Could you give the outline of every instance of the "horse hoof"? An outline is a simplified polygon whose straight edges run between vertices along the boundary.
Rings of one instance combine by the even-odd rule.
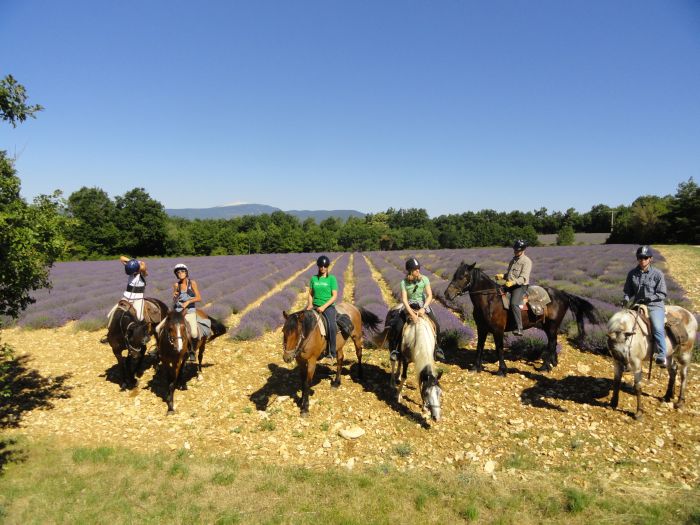
[[[681,409],[684,405],[684,400],[681,400],[674,403],[674,408],[677,409]]]
[[[553,369],[552,368],[549,364],[543,364],[542,366],[538,367],[535,368],[536,371],[541,372],[549,372]]]
[[[638,421],[642,419],[643,415],[643,412],[639,411],[641,412],[636,412],[633,416],[634,419]]]
[[[307,408],[306,410],[302,410],[300,415],[302,416],[300,417],[307,418],[309,416],[309,412]]]
[[[497,376],[501,377],[505,377],[507,372],[507,370],[503,369],[499,369],[496,374]]]
[[[204,379],[202,374],[198,374],[197,377],[197,381],[202,382]]]
[[[167,416],[171,416],[175,414],[175,410],[173,409],[169,409],[166,414]]]
[[[471,373],[479,373],[483,370],[482,369],[481,367],[473,367],[468,369],[468,371]]]
[[[340,381],[332,381],[331,384],[331,388],[336,389],[340,387]]]

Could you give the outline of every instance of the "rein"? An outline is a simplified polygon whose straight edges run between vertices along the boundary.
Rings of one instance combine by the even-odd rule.
[[[122,310],[122,315],[119,322],[122,338],[124,339],[128,352],[140,352],[140,348],[135,348],[130,342],[129,337],[128,339],[127,333],[130,327],[136,323],[135,321],[131,321],[124,329],[123,323],[124,317],[126,313],[126,310]]]
[[[289,362],[294,359],[302,352],[304,344],[308,336],[303,334],[303,327],[302,325],[301,334],[298,340],[296,347],[290,352],[285,347],[283,354],[283,358],[285,362]]]

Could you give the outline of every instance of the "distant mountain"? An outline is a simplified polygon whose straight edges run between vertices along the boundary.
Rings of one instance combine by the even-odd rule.
[[[278,208],[261,204],[236,204],[232,205],[207,208],[165,209],[166,214],[175,217],[181,217],[187,219],[225,219],[247,215],[255,215],[270,214],[276,211],[284,211]],[[311,216],[317,223],[329,217],[336,217],[346,220],[349,216],[363,218],[365,214],[355,210],[289,210],[283,212],[296,217],[302,222]]]

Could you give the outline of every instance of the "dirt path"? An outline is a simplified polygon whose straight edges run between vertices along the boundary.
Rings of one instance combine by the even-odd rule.
[[[498,377],[492,351],[487,353],[486,371],[476,375],[467,370],[474,359],[473,346],[448,353],[442,380],[444,420],[436,425],[426,425],[419,407],[420,396],[410,375],[403,405],[396,405],[388,388],[389,359],[385,350],[364,350],[364,379],[359,381],[353,352],[345,352],[348,362],[340,389],[330,388],[333,371],[329,360],[318,366],[309,418],[300,418],[297,404],[298,372],[281,361],[281,332],[267,333],[256,341],[239,342],[224,338],[213,343],[205,353],[204,381],[188,380],[189,390],[175,392],[176,415],[166,417],[165,382],[148,367],[140,380],[140,388],[120,393],[115,359],[107,346],[99,344],[100,332],[74,332],[70,326],[52,330],[25,331],[17,329],[3,331],[3,341],[13,346],[24,369],[17,374],[17,384],[24,387],[13,399],[22,404],[0,412],[6,414],[16,407],[15,428],[4,428],[4,434],[21,434],[59,440],[68,445],[121,445],[146,451],[188,448],[190,454],[228,456],[311,466],[344,465],[348,467],[388,463],[401,468],[462,468],[468,464],[480,469],[494,461],[497,474],[504,469],[527,480],[529,469],[564,471],[574,480],[590,471],[602,472],[610,479],[647,480],[650,486],[671,481],[693,486],[700,484],[700,366],[693,364],[685,408],[679,411],[659,400],[666,387],[666,372],[655,367],[651,381],[644,383],[646,416],[639,422],[629,417],[635,401],[628,388],[622,393],[618,412],[608,408],[613,367],[608,357],[579,352],[564,341],[559,367],[549,374],[536,373],[533,364],[515,355],[507,355],[508,377]],[[357,425],[366,432],[361,438],[350,442],[338,436],[339,429]],[[670,272],[676,279],[683,270],[669,257]]]

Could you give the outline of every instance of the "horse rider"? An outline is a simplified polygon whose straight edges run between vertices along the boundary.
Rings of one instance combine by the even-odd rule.
[[[495,275],[495,279],[505,279],[505,286],[507,291],[511,293],[510,306],[510,311],[516,326],[516,330],[511,333],[517,336],[523,336],[522,317],[522,313],[521,308],[524,296],[527,292],[532,265],[531,259],[525,255],[525,251],[527,244],[525,240],[517,239],[513,245],[514,255],[509,264],[505,274],[500,273]]]
[[[120,260],[124,266],[125,272],[128,276],[126,290],[124,291],[122,299],[128,301],[133,307],[135,311],[137,319],[141,322],[144,318],[144,294],[146,285],[146,281],[145,277],[148,275],[146,262],[121,255]],[[107,326],[109,328],[113,316],[118,305],[115,305],[107,315],[108,319]],[[106,336],[100,341],[106,344],[107,338]]]
[[[336,335],[337,331],[335,302],[338,294],[338,284],[335,276],[329,273],[330,260],[327,256],[323,255],[317,258],[318,273],[311,277],[308,290],[308,294],[306,310],[310,310],[314,309],[326,318],[328,327],[328,350],[327,355],[332,358],[336,358]]]
[[[390,360],[397,361],[400,351],[401,337],[404,325],[408,318],[415,322],[422,316],[426,315],[434,323],[436,335],[436,342],[434,352],[435,359],[445,360],[444,352],[438,345],[440,330],[439,324],[430,305],[433,300],[433,296],[429,279],[420,273],[421,266],[417,258],[410,258],[405,262],[406,276],[400,283],[402,304],[400,313],[391,320],[391,328],[389,338]]]
[[[664,328],[665,309],[664,302],[667,295],[667,291],[664,274],[658,269],[652,266],[653,253],[649,246],[643,245],[636,250],[637,266],[628,273],[623,289],[624,297],[621,306],[626,307],[632,304],[642,304],[647,306],[656,348],[654,355],[655,363],[665,369],[667,352]]]
[[[185,318],[190,330],[190,336],[191,350],[188,356],[189,361],[194,361],[194,354],[199,338],[199,332],[197,322],[196,306],[195,303],[201,301],[201,297],[196,280],[189,279],[189,271],[187,266],[182,263],[177,263],[173,269],[175,275],[177,280],[173,285],[173,292],[172,296],[175,310],[180,312],[184,311]]]

